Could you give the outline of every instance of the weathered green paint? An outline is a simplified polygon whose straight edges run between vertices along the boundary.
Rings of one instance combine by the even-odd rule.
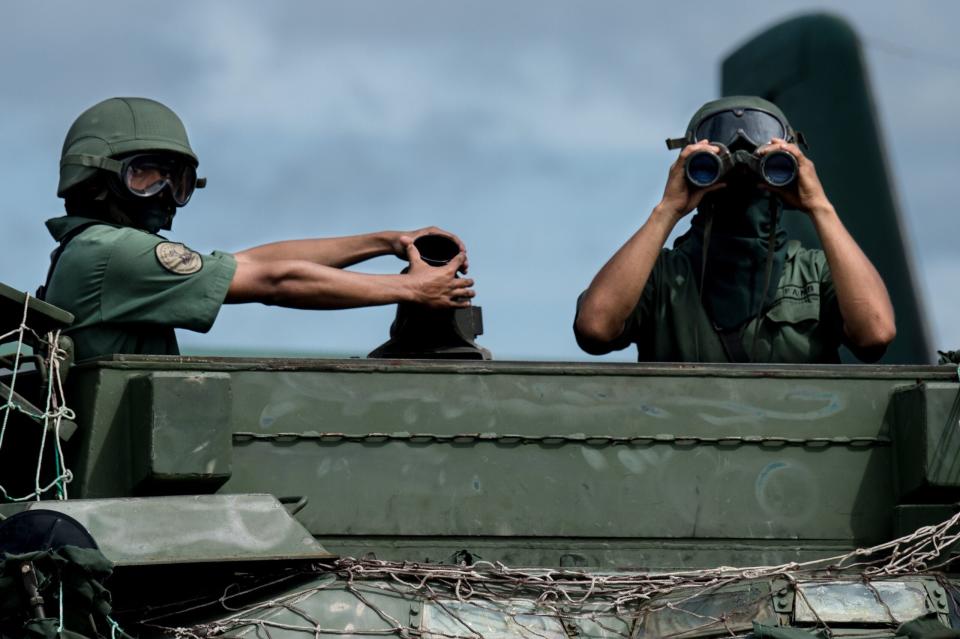
[[[28,302],[27,294],[4,284],[0,283],[0,335],[18,328],[24,318],[24,308],[26,303],[27,316],[26,314],[27,325],[38,334],[42,335],[48,332],[63,329],[73,323],[74,319],[72,314],[60,308],[42,301],[31,295]]]
[[[202,373],[152,372],[131,380],[127,404],[131,423],[137,425],[132,430],[132,473],[138,492],[156,492],[162,494],[193,492],[212,492],[230,478],[232,454],[230,413],[231,401],[230,376],[224,373]]]
[[[80,407],[82,442],[76,473],[82,497],[128,495],[137,489],[136,444],[153,425],[129,416],[143,410],[131,389],[162,381],[165,391],[154,394],[149,413],[174,426],[195,423],[195,402],[181,402],[188,389],[210,384],[209,402],[221,403],[202,427],[204,441],[223,441],[224,433],[211,433],[215,423],[233,435],[231,476],[219,490],[226,493],[262,492],[307,498],[307,507],[296,516],[334,552],[366,550],[381,558],[443,561],[461,549],[482,558],[526,565],[634,565],[669,567],[733,564],[760,554],[766,563],[777,563],[888,539],[895,521],[894,448],[888,440],[898,418],[890,403],[891,395],[925,380],[944,390],[935,402],[952,402],[958,391],[955,369],[944,367],[776,367],[708,365],[529,364],[494,362],[373,362],[353,360],[259,360],[146,357],[119,357],[78,367],[73,373],[78,396],[91,402]],[[188,446],[155,447],[156,464],[193,469]],[[436,444],[425,437],[395,440],[374,435],[376,433],[484,434]],[[812,440],[806,444],[748,441],[702,443],[697,438],[774,436]],[[590,436],[643,436],[651,439],[631,444],[596,443]],[[537,443],[523,443],[506,435],[554,437]],[[335,433],[374,434],[362,441],[344,440]],[[869,445],[844,445],[843,438],[872,438]],[[263,441],[236,433],[275,437]],[[193,454],[206,461],[206,448]]]
[[[287,560],[292,559],[315,560],[332,556],[301,526],[273,496],[253,495],[210,495],[92,500],[77,499],[0,505],[0,514],[7,515],[26,509],[41,508],[65,513],[80,522],[92,535],[105,556],[119,566],[142,566],[210,562]]]
[[[895,393],[893,405],[894,414],[895,469],[899,494],[908,501],[919,493],[938,496],[943,503],[956,502],[960,496],[960,409],[960,396],[956,384],[934,383],[922,383]]]

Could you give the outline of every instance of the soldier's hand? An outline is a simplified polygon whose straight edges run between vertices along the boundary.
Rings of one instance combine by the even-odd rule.
[[[458,270],[462,269],[466,259],[465,253],[461,252],[448,264],[440,267],[430,266],[421,260],[419,252],[413,243],[413,238],[405,235],[401,239],[405,246],[406,256],[411,265],[405,277],[409,278],[416,302],[432,308],[458,308],[469,307],[475,292],[472,288],[474,280],[466,278],[462,279],[457,277]]]
[[[759,148],[756,154],[763,156],[775,151],[785,151],[794,156],[798,165],[798,172],[796,180],[787,187],[783,188],[774,187],[764,182],[759,187],[777,194],[788,207],[809,213],[819,208],[831,206],[816,172],[814,164],[810,159],[806,157],[798,146],[778,138],[773,138],[770,143]]]
[[[695,188],[687,181],[685,173],[685,164],[688,157],[699,151],[711,151],[719,154],[720,148],[711,144],[705,140],[701,140],[682,149],[676,161],[671,165],[663,196],[659,206],[678,219],[686,215],[696,208],[705,194],[726,187],[725,183],[720,182],[705,188]]]
[[[468,269],[468,261],[466,257],[466,247],[462,240],[456,235],[452,233],[435,226],[431,226],[403,233],[398,237],[393,246],[395,254],[402,259],[408,259],[406,246],[402,240],[405,237],[409,238],[411,242],[425,235],[439,235],[447,237],[454,241],[458,245],[460,252],[464,257],[463,263],[459,269],[459,272],[466,274]]]

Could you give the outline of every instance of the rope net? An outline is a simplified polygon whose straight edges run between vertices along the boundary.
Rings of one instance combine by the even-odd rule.
[[[38,500],[53,490],[57,499],[68,499],[67,487],[73,478],[71,471],[65,467],[60,435],[62,421],[75,419],[74,413],[66,404],[61,372],[61,365],[68,355],[60,346],[60,331],[54,331],[41,336],[27,325],[30,295],[26,294],[20,323],[18,327],[0,336],[0,344],[15,339],[16,343],[9,383],[6,388],[0,387],[0,396],[7,399],[0,409],[0,453],[14,428],[42,428],[38,449],[32,492],[22,495],[11,495],[0,481],[0,501],[16,502],[34,499]],[[46,371],[45,399],[43,412],[38,412],[17,400],[17,385],[26,356],[24,352],[27,340],[39,345],[44,353],[43,360]],[[43,485],[44,468],[48,454],[48,447],[52,448],[53,478]],[[27,416],[27,420],[11,420],[11,416],[18,413]],[[54,443],[47,442],[51,437]]]
[[[675,636],[694,634],[713,627],[719,635],[745,636],[759,607],[778,591],[790,591],[807,605],[816,619],[816,627],[830,634],[830,628],[797,585],[801,581],[862,583],[890,617],[884,623],[892,629],[905,620],[897,619],[873,582],[913,576],[946,584],[940,571],[953,559],[946,550],[960,539],[960,513],[948,520],[882,544],[823,559],[770,566],[732,567],[666,572],[597,572],[543,569],[514,569],[497,562],[481,561],[468,566],[413,563],[347,558],[312,565],[304,574],[314,576],[311,585],[253,605],[236,605],[264,584],[245,590],[233,585],[214,603],[234,613],[213,622],[179,627],[159,624],[160,619],[182,614],[184,610],[141,621],[176,638],[198,639],[228,635],[265,637],[351,635],[477,639],[508,636],[529,639],[563,639],[574,634],[627,639],[648,634],[637,630],[654,614],[668,611],[685,620]],[[435,610],[433,623],[420,623],[421,616],[397,613],[413,602],[427,602]],[[722,597],[735,585],[770,581],[770,587],[740,590],[740,597]],[[365,618],[367,623],[349,623],[338,627],[333,610],[353,610],[352,622]],[[339,589],[339,599],[311,604],[311,597]],[[712,596],[722,603],[711,608],[701,604]],[[495,613],[484,620],[483,611]]]

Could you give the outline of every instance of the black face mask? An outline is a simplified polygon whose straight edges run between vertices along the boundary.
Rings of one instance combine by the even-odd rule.
[[[118,185],[113,185],[107,196],[107,210],[110,218],[126,226],[131,226],[155,234],[162,230],[170,230],[177,208],[175,203],[166,189],[150,197],[136,197],[126,192]]]
[[[772,212],[779,209],[780,203],[775,197],[759,190],[749,182],[732,182],[725,188],[705,195],[692,222],[690,231],[676,241],[675,247],[687,255],[700,288],[703,305],[712,322],[721,330],[730,330],[739,327],[757,315],[759,309],[772,303],[784,265],[786,253],[786,234],[779,224],[779,214],[776,226],[772,225]],[[774,239],[770,281],[765,283],[765,270],[771,232]],[[709,242],[705,270],[703,250],[704,242]],[[711,218],[710,238],[706,239],[708,222]]]
[[[135,197],[125,193],[115,185],[102,183],[89,185],[84,191],[73,194],[66,198],[65,207],[68,214],[98,219],[108,223],[136,228],[155,234],[162,230],[170,230],[177,208],[167,190],[150,197]]]
[[[698,214],[713,214],[713,230],[722,234],[747,238],[766,238],[769,231],[769,195],[755,186],[756,178],[744,172],[744,175],[731,176],[726,180],[728,187],[706,194],[697,210]]]
[[[170,230],[172,226],[172,220],[176,213],[176,208],[172,201],[167,202],[159,195],[133,203],[125,203],[128,214],[133,222],[133,226],[154,234],[162,230]]]

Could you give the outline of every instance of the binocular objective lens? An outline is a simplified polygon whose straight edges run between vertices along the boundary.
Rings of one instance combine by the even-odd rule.
[[[762,177],[772,186],[784,186],[793,182],[796,177],[798,169],[796,159],[789,153],[778,151],[765,156],[761,166]]]
[[[716,154],[704,151],[700,151],[692,155],[687,159],[686,166],[686,174],[689,181],[694,185],[700,187],[706,187],[716,182],[720,175],[721,167],[721,162],[719,158]]]

